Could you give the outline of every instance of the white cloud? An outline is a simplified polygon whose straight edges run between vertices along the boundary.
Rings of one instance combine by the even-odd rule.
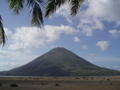
[[[93,29],[92,29],[88,26],[89,27],[84,27],[83,25],[82,32],[83,34],[87,36],[92,36],[93,34]]]
[[[79,30],[86,36],[93,36],[93,32],[96,30],[103,30],[104,29],[104,25],[101,18],[97,17],[93,15],[90,15],[92,14],[88,12],[91,11],[89,9],[91,5],[90,4],[92,3],[89,2],[88,4],[87,0],[85,1],[87,2],[83,3],[83,7],[84,5],[88,7],[89,8],[85,9],[80,8],[82,9],[78,12],[77,16],[73,17],[72,18],[71,20],[70,13],[70,8],[68,4],[68,3],[61,7],[56,13],[58,16],[60,15],[65,17],[69,23],[75,24],[73,23],[75,23],[74,20],[78,22],[80,24],[76,25]]]
[[[11,69],[12,65],[13,66],[15,65],[12,63],[4,62],[0,62],[0,71],[2,71],[6,70]]]
[[[99,17],[101,17],[108,20],[108,21],[112,20],[113,21],[119,21],[120,19],[119,15],[120,17],[120,8],[119,10],[120,6],[120,0],[88,0],[88,7],[87,12],[92,15]]]
[[[74,42],[80,42],[80,38],[76,36],[75,38],[74,36]]]
[[[79,18],[79,23],[77,27],[81,30],[84,35],[89,36],[93,36],[94,31],[98,30],[97,31],[99,30],[100,31],[104,30],[105,27],[103,23],[103,19],[100,18],[90,14],[91,13],[88,13],[89,5],[89,3],[87,3],[86,5],[85,3],[86,7],[88,7],[87,9],[83,9],[82,11],[78,12],[78,14],[77,18]]]
[[[103,30],[104,29],[104,25],[101,19],[98,18],[93,16],[94,15],[90,15],[88,12],[88,10],[80,10],[80,12],[78,12],[77,16],[73,17],[72,18],[71,20],[70,13],[70,9],[68,4],[67,4],[62,7],[56,12],[58,16],[60,15],[65,17],[69,23],[75,24],[73,23],[75,23],[74,20],[80,22],[78,23],[80,24],[76,25],[79,30],[81,30],[82,33],[86,36],[92,36],[94,31],[97,30]],[[85,3],[84,5],[88,5],[87,6],[89,5]]]
[[[92,36],[94,31],[97,30],[103,30],[104,28],[104,23],[103,25],[102,20],[96,17],[92,17],[94,16],[88,14],[86,10],[82,10],[79,12],[78,12],[77,16],[71,18],[70,15],[70,9],[68,4],[66,5],[65,5],[62,7],[56,12],[58,16],[60,15],[65,17],[69,23],[70,23],[74,24],[75,22],[73,21],[78,21],[79,23],[77,26],[78,29],[80,29],[82,33],[86,36]]]
[[[88,48],[88,46],[86,45],[82,45],[82,47],[81,48],[85,50],[89,49]]]
[[[93,32],[96,30],[100,30],[100,31],[105,29],[103,28],[105,28],[103,23],[102,20],[96,17],[91,16],[84,11],[82,13],[82,10],[79,14],[78,19],[79,17],[79,25],[78,23],[77,28],[79,28],[84,35],[87,36],[93,36]]]
[[[120,30],[112,29],[114,30],[109,30],[109,32],[112,36],[116,37],[120,36]]]
[[[104,30],[105,27],[103,21],[112,21],[116,23],[120,21],[120,0],[85,0],[85,2],[82,7],[80,11],[79,11],[77,15],[74,19],[77,19],[74,21],[78,20],[76,21],[80,23],[77,26],[80,31],[86,36],[93,36],[95,30]],[[61,15],[65,17],[68,21],[68,22],[75,24],[73,23],[76,23],[72,21],[72,22],[70,21],[72,20],[70,16],[70,8],[68,4],[66,5],[65,5],[62,7],[57,11],[57,15]]]
[[[65,3],[63,6],[56,11],[56,15],[54,16],[62,16],[66,18],[69,23],[73,23],[72,22],[70,14],[70,8],[69,3]]]
[[[8,50],[9,49],[5,50],[1,49],[0,52],[0,71],[9,70],[16,67],[20,66],[29,62],[35,58],[38,56],[33,53],[29,53],[16,51]]]
[[[97,54],[93,53],[88,54],[91,56],[89,57],[96,57],[96,55]]]
[[[45,45],[45,44],[53,42],[59,39],[60,39],[60,38],[62,34],[71,35],[75,34],[78,31],[73,28],[69,26],[63,26],[65,25],[58,26],[46,25],[45,24],[44,29],[42,29],[35,27],[23,27],[17,28],[15,33],[13,33],[11,43],[9,46],[9,49],[16,50],[21,50],[35,48],[39,48],[41,46]]]
[[[5,29],[6,36],[10,38],[11,38],[11,37],[13,33],[12,31],[7,28],[3,28]]]
[[[103,51],[107,50],[109,46],[109,42],[107,41],[98,41],[96,44],[97,47],[98,45],[101,49]]]

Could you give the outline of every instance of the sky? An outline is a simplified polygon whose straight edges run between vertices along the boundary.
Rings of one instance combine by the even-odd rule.
[[[0,46],[0,71],[9,70],[27,63],[33,60],[37,57],[42,55],[43,54],[56,47],[62,47],[66,48],[70,50],[81,57],[85,58],[88,61],[99,66],[113,69],[120,70],[120,8],[120,0],[85,0],[78,12],[78,13],[75,17],[70,16],[70,7],[67,2],[65,5],[64,5],[52,15],[48,18],[45,18],[44,24],[43,28],[36,27],[32,27],[30,23],[31,21],[31,17],[30,10],[27,8],[21,11],[20,15],[15,15],[9,8],[6,1],[5,0],[1,0],[0,3],[0,14],[2,17],[5,30],[7,37],[7,41],[4,47]]]

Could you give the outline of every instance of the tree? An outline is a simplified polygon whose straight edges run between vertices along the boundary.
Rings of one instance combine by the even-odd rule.
[[[66,3],[70,3],[69,4],[71,8],[71,15],[74,16],[76,15],[80,7],[80,6],[84,0],[48,0],[48,3],[47,3],[45,16],[47,17],[51,15],[52,14],[63,5]]]
[[[5,35],[6,37],[5,33],[2,22],[2,17],[0,15],[0,44],[3,44],[4,45],[6,40]]]
[[[15,14],[19,14],[21,10],[25,8],[26,7],[27,7],[32,10],[29,12],[32,13],[32,22],[31,20],[32,25],[35,25],[41,27],[43,26],[43,22],[44,22],[43,18],[45,17],[49,17],[52,14],[59,8],[67,2],[70,4],[71,8],[71,15],[74,16],[76,15],[79,9],[81,4],[84,0],[8,0],[8,3],[10,8]],[[3,44],[4,45],[6,40],[5,35],[5,34],[2,22],[2,18],[0,16],[0,44]],[[45,12],[45,16],[43,16],[43,12],[44,10]],[[41,7],[45,7],[45,11],[43,8]]]

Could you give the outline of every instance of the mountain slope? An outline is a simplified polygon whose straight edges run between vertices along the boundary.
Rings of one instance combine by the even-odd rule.
[[[6,72],[2,72],[1,74],[5,75],[9,75],[26,76],[81,76],[96,75],[94,76],[99,75],[120,75],[120,72],[108,69],[102,68],[92,64],[80,57],[76,55],[70,51],[64,48],[56,48],[54,49],[53,49],[45,54],[37,58],[31,62],[27,64],[17,68],[11,70]]]

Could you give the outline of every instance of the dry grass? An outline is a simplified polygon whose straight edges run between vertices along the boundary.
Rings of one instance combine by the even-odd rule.
[[[120,77],[33,77],[35,78],[31,77],[10,77],[12,78],[8,77],[1,77],[0,80],[0,85],[1,83],[0,90],[120,90]],[[17,87],[15,86],[16,84],[17,86]]]

